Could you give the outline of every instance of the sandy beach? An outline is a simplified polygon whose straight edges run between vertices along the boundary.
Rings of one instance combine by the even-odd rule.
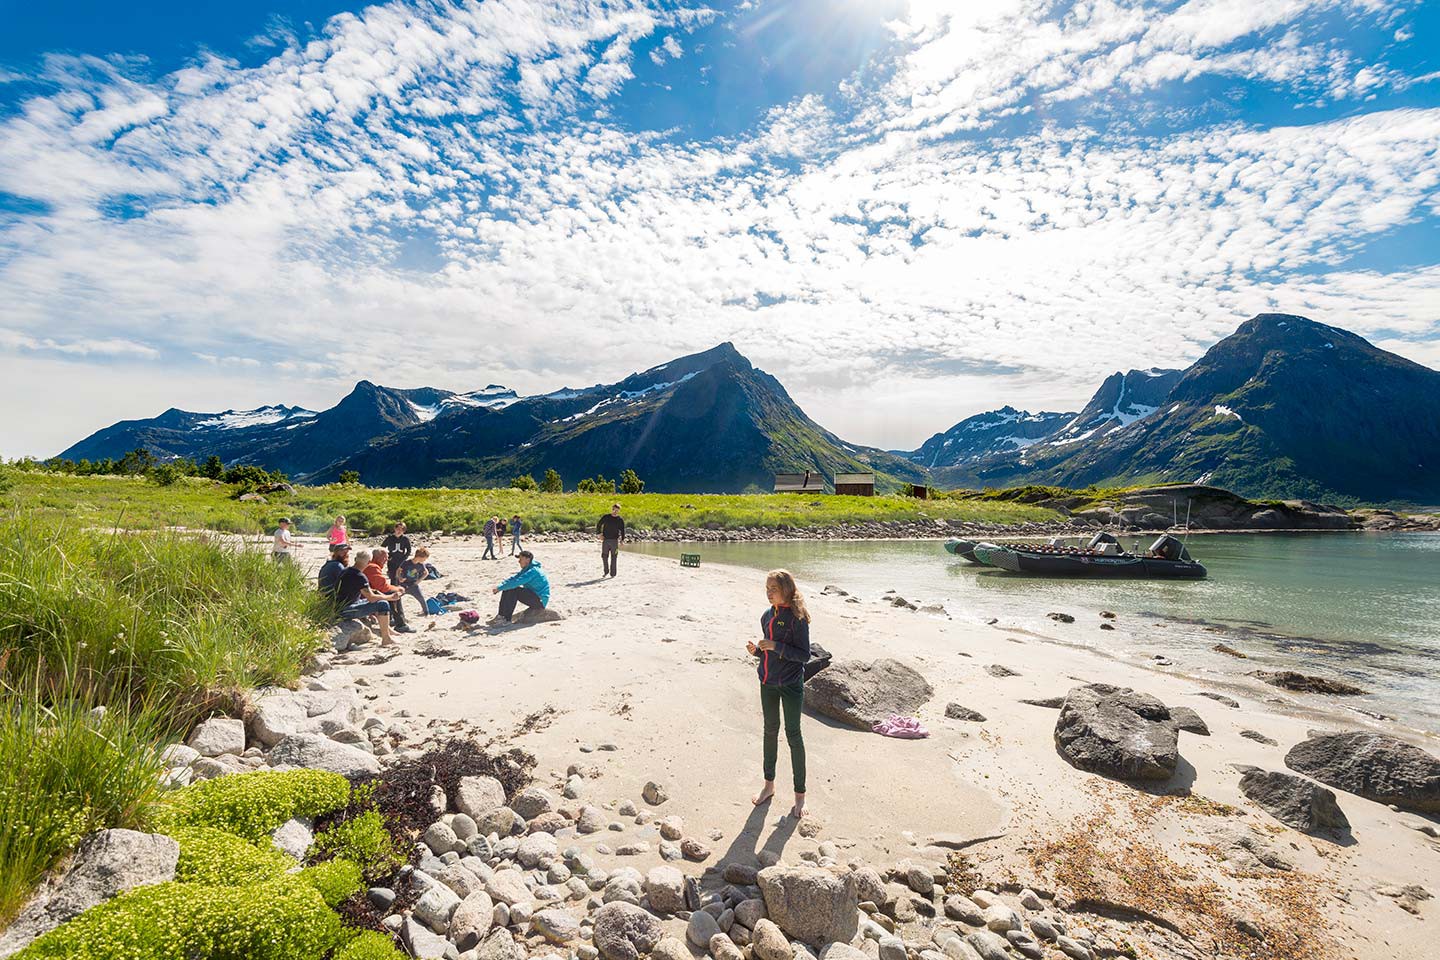
[[[791,863],[831,853],[842,863],[859,857],[882,870],[904,858],[922,858],[976,874],[986,889],[1016,892],[1027,887],[1064,903],[1121,956],[1127,943],[1142,957],[1221,955],[1387,958],[1428,956],[1440,929],[1440,907],[1425,897],[1440,884],[1440,842],[1419,828],[1440,823],[1343,792],[1337,798],[1353,829],[1342,843],[1303,834],[1278,822],[1241,794],[1235,763],[1283,772],[1285,752],[1313,731],[1368,729],[1404,736],[1434,754],[1438,744],[1370,723],[1318,696],[1285,695],[1246,677],[1221,686],[1185,677],[1182,666],[1147,668],[1076,646],[1078,632],[1100,629],[1089,612],[1045,636],[896,607],[877,596],[822,594],[825,584],[801,582],[813,614],[812,637],[841,661],[895,658],[915,668],[935,689],[917,715],[931,736],[901,741],[854,729],[806,711],[804,729],[809,761],[809,816],[801,824],[789,817],[788,755],[781,739],[777,798],[758,810],[748,800],[760,788],[760,710],[754,661],[745,651],[766,606],[763,578],[752,570],[709,564],[693,570],[660,558],[622,553],[618,578],[601,579],[597,543],[533,543],[549,577],[560,622],[462,630],[456,613],[410,620],[418,630],[387,651],[373,643],[334,656],[330,664],[351,671],[375,712],[445,736],[463,733],[533,753],[540,784],[561,791],[573,764],[584,778],[583,799],[613,811],[655,780],[670,794],[658,814],[677,816],[714,851],[708,862],[676,864],[692,875],[769,850]],[[1211,735],[1180,734],[1180,767],[1171,782],[1144,789],[1076,769],[1058,754],[1053,738],[1058,710],[1019,701],[1059,697],[1090,681],[1134,688],[1199,713]],[[470,538],[428,541],[443,577],[424,586],[468,595],[486,620],[495,612],[490,587],[515,570],[514,560],[481,561],[482,544]],[[576,839],[584,848],[658,838],[653,826],[627,826]],[[598,859],[645,870],[661,861],[651,853]],[[984,714],[983,723],[946,718],[951,702]],[[1266,932],[1268,941],[1235,933],[1237,917]],[[1198,695],[1206,691],[1233,698],[1238,708]],[[1252,730],[1277,743],[1269,746],[1240,734]]]

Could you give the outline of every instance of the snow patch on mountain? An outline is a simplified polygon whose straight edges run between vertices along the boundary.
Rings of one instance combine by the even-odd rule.
[[[205,420],[198,421],[193,425],[198,428],[231,430],[278,423],[290,419],[301,419],[315,417],[316,413],[312,411],[280,405],[274,405],[244,411],[228,410]]]

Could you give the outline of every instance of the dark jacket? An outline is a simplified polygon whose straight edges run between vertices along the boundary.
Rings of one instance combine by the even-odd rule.
[[[761,632],[763,637],[775,641],[775,650],[758,652],[759,663],[757,670],[762,684],[784,686],[805,682],[804,667],[811,655],[809,623],[797,616],[790,606],[769,607],[761,617]]]
[[[320,569],[317,576],[318,588],[321,593],[333,599],[336,595],[342,575],[347,568],[346,564],[336,559],[329,559]]]
[[[388,554],[387,565],[392,571],[411,556],[412,548],[411,542],[407,535],[397,536],[392,533],[385,538],[381,544]]]
[[[625,522],[623,517],[606,514],[597,522],[596,531],[601,534],[603,539],[612,540],[625,540]]]

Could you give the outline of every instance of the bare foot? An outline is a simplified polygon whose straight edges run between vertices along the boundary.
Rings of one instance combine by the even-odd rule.
[[[759,794],[752,798],[752,804],[758,806],[769,801],[773,796],[775,792],[775,787],[773,781],[767,781]]]
[[[795,801],[790,814],[797,819],[802,819],[805,815],[804,807],[805,803],[805,793],[797,793],[795,796]]]

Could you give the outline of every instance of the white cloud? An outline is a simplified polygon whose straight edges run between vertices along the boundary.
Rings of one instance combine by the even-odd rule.
[[[1249,79],[1298,99],[1351,97],[1416,81],[1360,59],[1314,26],[1327,12],[1383,19],[1393,4],[1285,0],[1055,5],[1034,0],[958,5],[916,2],[893,30],[904,49],[886,68],[771,108],[747,135],[697,142],[607,123],[602,109],[630,84],[636,48],[679,58],[682,34],[716,15],[655,2],[496,0],[466,7],[379,6],[339,17],[305,45],[279,37],[271,59],[252,69],[213,56],[147,85],[108,62],[53,57],[46,69],[58,90],[0,122],[0,189],[40,202],[45,212],[0,223],[0,345],[30,355],[172,359],[198,367],[162,404],[221,409],[273,401],[323,406],[356,378],[467,389],[493,380],[536,391],[613,377],[728,338],[791,387],[821,422],[856,442],[910,446],[984,405],[1073,406],[1116,367],[1185,364],[1251,314],[1277,308],[1404,343],[1418,356],[1440,335],[1440,264],[1377,273],[1348,266],[1373,238],[1440,212],[1440,109],[1380,109],[1338,120],[1267,129],[1231,121],[1153,136],[1033,115],[1040,103],[1086,111],[1207,75]],[[73,410],[53,416],[48,453],[84,433]],[[204,380],[207,400],[228,383],[236,399],[202,404],[182,394]]]

